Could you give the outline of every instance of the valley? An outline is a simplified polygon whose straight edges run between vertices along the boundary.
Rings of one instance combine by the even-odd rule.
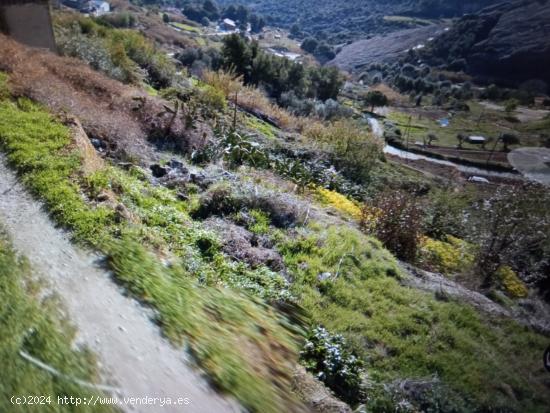
[[[541,360],[550,338],[550,197],[546,156],[550,142],[550,89],[539,71],[514,66],[521,52],[505,57],[503,29],[516,29],[518,38],[534,39],[532,28],[506,22],[517,7],[519,21],[529,20],[536,1],[513,1],[507,7],[492,1],[350,1],[336,7],[334,2],[212,1],[111,0],[109,11],[95,16],[64,2],[51,10],[57,53],[25,45],[0,32],[0,281],[6,304],[0,305],[0,358],[9,374],[0,379],[0,412],[14,410],[9,398],[35,389],[54,394],[94,397],[189,397],[187,406],[82,406],[81,411],[409,412],[547,412],[549,376]],[[546,37],[524,43],[536,61],[535,45],[545,47]],[[503,63],[502,71],[478,65],[483,58]],[[488,43],[499,46],[489,58],[480,55]],[[537,7],[542,17],[550,8],[550,2]],[[58,405],[50,411],[74,411],[73,407]],[[497,13],[500,21],[482,30]],[[39,369],[33,359],[51,368]]]

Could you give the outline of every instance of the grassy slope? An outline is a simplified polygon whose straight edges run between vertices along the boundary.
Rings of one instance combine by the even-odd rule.
[[[297,278],[295,288],[301,290],[302,303],[315,324],[322,324],[332,331],[342,333],[365,360],[371,378],[384,381],[400,377],[422,378],[435,375],[452,388],[483,406],[511,406],[528,411],[544,411],[544,372],[539,359],[548,341],[511,321],[496,319],[488,320],[468,306],[453,302],[438,302],[430,295],[400,286],[397,279],[399,272],[392,257],[374,240],[367,238],[355,230],[338,227],[326,228],[314,225],[293,240],[282,245],[287,264]],[[326,272],[339,275],[335,282],[317,281],[317,275]],[[503,392],[508,385],[518,397],[518,404],[513,403]]]
[[[55,377],[25,360],[19,355],[19,351],[23,351],[48,364],[65,374],[91,383],[97,379],[97,371],[92,355],[85,351],[77,351],[71,348],[74,332],[60,316],[59,303],[53,299],[38,301],[37,280],[31,276],[31,271],[27,261],[15,253],[2,229],[0,228],[0,329],[0,361],[2,368],[0,379],[0,412],[27,412],[33,407],[22,405],[12,405],[9,399],[13,396],[22,396],[41,395],[50,396],[50,399],[43,399],[44,404],[31,411],[52,412],[77,411],[74,406],[61,407],[57,403],[57,396],[91,397],[100,395],[69,381]],[[80,406],[79,412],[105,412],[114,411],[108,406],[100,406],[94,407]]]
[[[219,286],[250,278],[251,288],[261,288],[257,284],[273,282],[271,274],[263,272],[252,273],[242,266],[227,262],[216,250],[216,243],[210,234],[194,228],[174,193],[151,187],[133,175],[111,169],[100,171],[95,176],[84,178],[79,175],[79,156],[68,150],[70,139],[67,129],[38,107],[26,101],[15,103],[4,101],[0,103],[0,144],[28,187],[45,201],[54,218],[60,223],[72,229],[76,238],[98,248],[107,254],[117,279],[139,298],[158,310],[158,320],[167,335],[175,341],[188,338],[191,349],[217,385],[232,393],[248,408],[258,411],[277,411],[276,406],[284,405],[291,409],[292,397],[288,393],[291,361],[298,358],[293,335],[280,325],[285,321],[269,307]],[[85,203],[82,193],[91,196],[104,186],[112,187],[119,198],[132,212],[139,224],[119,223],[113,207]],[[151,251],[168,251],[168,245],[174,253],[172,266],[168,267]],[[194,281],[201,276],[204,282],[200,286]]]
[[[142,179],[138,168],[129,173],[111,167],[83,179],[78,172],[78,157],[64,150],[69,141],[65,128],[37,107],[23,102],[18,105],[4,101],[0,106],[0,142],[29,187],[44,199],[59,222],[72,228],[78,238],[94,245],[107,253],[116,276],[133,294],[157,309],[163,330],[173,339],[188,338],[192,349],[218,385],[235,394],[243,404],[253,410],[278,411],[281,403],[288,403],[286,362],[297,356],[293,336],[279,324],[286,321],[256,298],[245,297],[230,289],[219,289],[220,285],[255,291],[257,296],[270,297],[285,286],[264,270],[252,271],[242,264],[227,261],[220,252],[215,238],[187,216],[189,204],[178,201],[173,191],[152,187]],[[371,378],[383,381],[398,377],[423,377],[436,374],[453,389],[473,398],[476,405],[513,407],[543,412],[545,389],[541,382],[544,374],[539,359],[547,340],[508,321],[485,319],[468,306],[450,302],[437,302],[432,296],[402,287],[398,282],[399,271],[392,256],[375,241],[350,227],[313,224],[290,231],[271,231],[295,280],[291,290],[305,309],[313,324],[323,324],[333,331],[343,333],[366,362]],[[94,195],[104,190],[111,191],[133,216],[132,223],[117,221],[113,209],[93,201]],[[322,272],[330,272],[336,278],[334,282],[316,280]],[[171,260],[172,266],[165,266],[153,252]],[[511,388],[517,402],[505,392]],[[85,203],[82,192],[93,202]]]

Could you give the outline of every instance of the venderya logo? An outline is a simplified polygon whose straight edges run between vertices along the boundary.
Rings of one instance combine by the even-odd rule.
[[[544,365],[547,371],[550,372],[550,345],[545,351],[543,359]]]

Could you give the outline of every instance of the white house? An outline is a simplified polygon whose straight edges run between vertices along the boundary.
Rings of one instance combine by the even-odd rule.
[[[237,27],[236,22],[230,19],[226,18],[222,21],[222,27],[224,30],[231,31],[236,30]]]
[[[479,144],[481,145],[486,143],[486,138],[482,136],[469,136],[466,140],[468,143],[473,144]]]
[[[92,0],[88,2],[87,9],[88,13],[89,13],[95,16],[100,16],[110,12],[110,5],[108,2],[101,0]]]

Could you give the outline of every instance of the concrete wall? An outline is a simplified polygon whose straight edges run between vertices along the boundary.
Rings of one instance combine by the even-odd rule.
[[[56,48],[48,0],[0,0],[0,31],[12,37],[17,41],[26,45],[39,48],[45,48],[55,52]]]

